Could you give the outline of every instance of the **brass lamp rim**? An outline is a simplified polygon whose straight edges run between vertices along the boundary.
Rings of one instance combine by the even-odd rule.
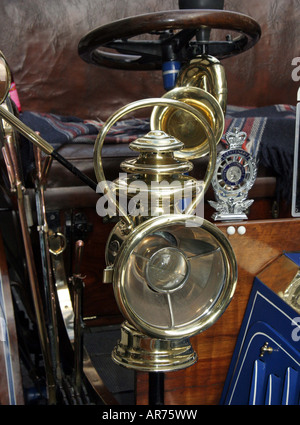
[[[1,80],[0,100],[0,105],[6,99],[9,93],[11,87],[12,79],[10,69],[6,59],[1,50],[0,53],[0,62],[2,62],[0,68],[6,75],[5,77],[5,81]]]
[[[114,268],[113,286],[116,300],[119,307],[125,319],[143,333],[156,338],[176,339],[195,335],[203,331],[215,323],[217,319],[221,316],[229,304],[234,294],[237,281],[237,265],[235,256],[232,248],[226,236],[215,226],[203,218],[196,216],[177,214],[170,214],[152,218],[138,225],[131,233],[123,243],[117,257]],[[125,291],[126,285],[126,265],[130,255],[138,244],[148,235],[162,229],[165,225],[187,224],[187,221],[197,226],[201,227],[212,235],[217,241],[224,256],[224,264],[226,271],[226,280],[218,298],[211,308],[205,314],[189,323],[176,328],[168,329],[156,327],[146,322],[134,312],[130,304],[127,299]]]

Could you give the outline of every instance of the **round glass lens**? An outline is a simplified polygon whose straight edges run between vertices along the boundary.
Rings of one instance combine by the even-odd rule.
[[[156,291],[161,292],[168,292],[176,290],[182,287],[186,281],[189,275],[189,263],[183,253],[175,247],[164,247],[153,254],[148,263],[146,269],[146,276],[149,286]]]

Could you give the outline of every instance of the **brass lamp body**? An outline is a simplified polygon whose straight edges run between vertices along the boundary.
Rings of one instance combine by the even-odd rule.
[[[157,99],[147,99],[130,104],[122,108],[109,118],[96,140],[94,155],[95,172],[99,182],[106,182],[102,165],[101,152],[105,137],[112,125],[127,113],[137,109],[147,107],[164,108],[176,109],[190,116],[200,126],[210,153],[209,162],[204,181],[200,183],[187,174],[194,166],[188,159],[206,153],[198,146],[181,156],[187,144],[157,128],[152,129],[147,135],[132,142],[129,147],[138,153],[138,157],[122,162],[121,169],[126,174],[115,180],[113,189],[107,184],[105,188],[105,196],[113,200],[121,217],[110,234],[106,246],[106,268],[104,272],[104,281],[113,283],[115,297],[125,320],[121,327],[121,338],[112,353],[113,360],[124,367],[143,371],[165,372],[186,368],[198,360],[188,338],[210,327],[225,310],[233,295],[237,280],[235,256],[228,241],[217,227],[193,213],[203,198],[211,180],[216,159],[216,132],[205,117],[204,111],[178,99],[161,98]],[[214,117],[216,108],[219,114],[218,139],[224,127],[224,117],[220,106],[213,96],[201,89],[195,88],[200,96],[216,106],[211,113]],[[140,199],[147,202],[138,204],[138,214],[131,214],[119,201],[125,192],[130,203],[136,197],[135,187],[139,192]],[[183,201],[187,189],[189,197],[186,207]],[[205,270],[201,281],[201,270]],[[213,270],[218,270],[216,278]]]

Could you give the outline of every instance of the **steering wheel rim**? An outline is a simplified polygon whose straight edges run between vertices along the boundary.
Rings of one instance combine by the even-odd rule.
[[[146,60],[142,50],[133,55],[133,60],[130,61],[126,53],[126,57],[120,60],[119,55],[111,55],[104,51],[98,52],[100,47],[106,47],[122,49],[122,45],[131,48],[127,39],[141,34],[166,31],[177,29],[185,30],[184,35],[185,39],[192,38],[195,34],[196,30],[203,26],[215,29],[219,29],[235,31],[241,34],[232,40],[228,40],[225,42],[228,47],[224,54],[221,49],[220,53],[208,52],[219,59],[230,57],[243,52],[249,49],[256,44],[261,35],[261,29],[258,23],[253,19],[247,15],[235,12],[220,10],[192,10],[176,10],[150,13],[122,19],[110,23],[96,28],[85,35],[80,41],[78,47],[78,54],[85,61],[97,65],[111,68],[133,70],[148,70],[161,69],[162,63],[162,59],[154,55]],[[160,48],[165,47],[168,41],[166,38],[156,43]],[[178,46],[178,40],[172,35],[170,42],[176,41]],[[154,45],[153,41],[145,41],[149,45]],[[182,46],[183,50],[187,46]],[[186,56],[186,60],[191,59]]]

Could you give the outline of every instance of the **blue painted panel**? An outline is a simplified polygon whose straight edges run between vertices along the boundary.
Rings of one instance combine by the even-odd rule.
[[[300,267],[300,252],[288,252],[284,254],[286,255],[284,256],[286,256],[292,261]]]
[[[268,378],[267,388],[265,400],[265,405],[279,405],[281,404],[282,382],[281,378],[272,373],[271,373]]]
[[[263,405],[265,401],[265,392],[264,387],[265,389],[266,371],[266,363],[259,359],[254,362],[250,390],[249,405]]]
[[[280,394],[273,394],[272,404],[277,404],[281,401],[284,389],[283,385],[286,381],[286,373],[287,369],[292,367],[295,371],[300,371],[300,353],[292,347],[286,339],[267,324],[263,322],[256,322],[250,329],[245,339],[238,361],[235,366],[234,374],[232,375],[228,390],[224,400],[223,404],[246,405],[251,404],[264,404],[268,398],[269,384],[270,375],[274,375],[282,383],[281,387],[272,387],[280,391]],[[273,352],[265,352],[261,358],[262,348],[267,341]],[[300,382],[298,378],[293,388],[299,395]],[[288,387],[290,392],[292,387]]]
[[[285,379],[282,398],[282,404],[285,405],[293,405],[298,404],[299,398],[299,372],[296,370],[290,367],[288,367],[286,371]]]
[[[300,378],[300,341],[294,336],[300,334],[299,321],[295,320],[297,313],[272,291],[256,278],[252,290],[228,373],[220,403],[225,404],[247,404],[255,402],[261,404],[280,404],[285,400],[292,404],[299,404]],[[260,358],[261,350],[266,341],[273,349],[272,353],[266,352]],[[260,373],[255,375],[255,371]],[[259,390],[257,387],[259,381]],[[256,381],[252,380],[256,377]],[[256,384],[256,391],[254,390]]]

